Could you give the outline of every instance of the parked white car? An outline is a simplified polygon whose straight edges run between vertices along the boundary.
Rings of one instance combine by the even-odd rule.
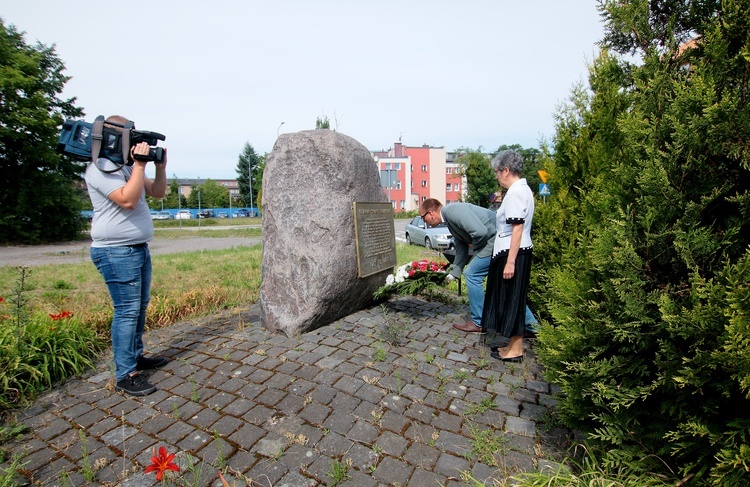
[[[188,210],[181,210],[176,213],[175,218],[176,219],[191,219],[192,217],[192,213]]]

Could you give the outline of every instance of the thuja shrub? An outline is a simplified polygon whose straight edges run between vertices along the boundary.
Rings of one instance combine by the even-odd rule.
[[[545,284],[545,304],[552,326],[542,329],[539,355],[550,377],[562,390],[558,411],[561,419],[601,445],[602,464],[616,469],[626,463],[646,472],[677,474],[692,484],[750,485],[750,328],[750,122],[748,76],[750,69],[750,11],[746,1],[658,3],[654,1],[601,2],[605,26],[604,51],[590,67],[589,90],[579,90],[559,113],[553,163],[549,171],[553,190],[576,203],[553,197],[546,212],[567,219],[568,226],[535,237],[535,244],[551,249],[550,237],[558,247],[535,279]],[[640,57],[634,63],[618,54]],[[687,45],[683,42],[697,34],[698,39]]]

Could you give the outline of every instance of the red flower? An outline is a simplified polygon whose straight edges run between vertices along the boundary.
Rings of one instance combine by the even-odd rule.
[[[144,473],[156,472],[156,479],[161,482],[165,471],[170,470],[179,472],[179,467],[171,461],[175,458],[175,454],[167,454],[167,451],[165,447],[161,446],[158,451],[158,455],[154,454],[151,460],[152,463],[145,469]]]
[[[4,302],[5,300],[5,298],[1,297],[0,298],[0,303]]]
[[[73,315],[72,312],[68,311],[62,311],[61,313],[57,314],[52,314],[50,313],[49,315],[53,321],[58,321],[62,319],[70,317]]]

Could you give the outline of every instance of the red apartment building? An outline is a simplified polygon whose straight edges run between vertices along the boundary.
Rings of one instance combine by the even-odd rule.
[[[381,176],[381,183],[396,212],[417,210],[422,202],[428,198],[435,198],[446,204],[458,201],[462,198],[465,184],[455,161],[455,154],[446,152],[445,147],[434,147],[426,145],[415,147],[406,146],[399,142],[387,151],[373,151],[373,158],[378,163]]]

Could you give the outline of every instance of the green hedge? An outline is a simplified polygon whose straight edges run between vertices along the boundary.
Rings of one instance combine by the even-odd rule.
[[[535,296],[544,303],[543,316],[548,324],[540,334],[539,354],[551,380],[562,388],[558,411],[565,424],[582,431],[605,452],[601,462],[614,468],[627,464],[638,464],[643,472],[662,472],[689,480],[692,485],[750,485],[750,254],[750,122],[748,76],[750,69],[750,9],[747,1],[661,3],[658,12],[649,1],[603,2],[606,47],[590,67],[589,88],[576,88],[569,102],[559,110],[553,157],[548,168],[553,193],[535,218]],[[679,42],[697,32],[702,36],[694,49],[678,50]]]

